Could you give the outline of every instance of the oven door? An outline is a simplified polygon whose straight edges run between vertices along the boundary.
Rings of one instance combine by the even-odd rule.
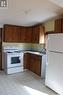
[[[16,66],[20,67],[18,66],[23,66],[23,53],[13,53],[11,54],[7,54],[7,67],[18,67]]]

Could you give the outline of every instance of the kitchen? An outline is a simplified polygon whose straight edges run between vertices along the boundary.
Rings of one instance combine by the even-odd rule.
[[[3,13],[2,13],[3,17],[6,17],[5,15],[7,15],[7,17],[7,18],[4,18],[4,24],[2,21],[1,26],[1,48],[2,46],[1,53],[1,59],[2,61],[0,67],[2,70],[3,68],[5,73],[4,76],[2,76],[3,74],[0,76],[7,78],[9,77],[11,81],[12,79],[11,80],[12,75],[14,77],[12,78],[17,77],[12,81],[11,82],[12,85],[13,81],[16,81],[21,82],[21,77],[25,77],[24,76],[24,72],[26,77],[23,79],[27,79],[27,75],[28,77],[30,76],[32,78],[29,80],[31,82],[31,79],[35,79],[34,77],[36,76],[36,78],[40,81],[36,82],[36,84],[37,86],[38,82],[40,84],[39,87],[37,88],[32,87],[32,84],[35,83],[34,81],[30,84],[29,85],[36,90],[38,90],[37,89],[42,92],[43,91],[39,90],[41,88],[40,86],[43,82],[44,85],[44,81],[46,69],[46,58],[47,42],[47,35],[55,33],[62,33],[63,31],[63,27],[62,29],[63,23],[62,25],[63,21],[61,13],[57,15],[61,15],[53,18],[53,19],[47,21],[41,22],[39,24],[39,20],[37,23],[32,23],[33,19],[37,20],[35,18],[31,19],[30,24],[29,22],[27,23],[28,18],[29,19],[30,19],[29,17],[31,16],[32,10],[34,7],[31,9],[27,7],[28,4],[26,4],[26,10],[18,8],[17,1],[15,2],[16,5],[13,5],[14,3],[14,1],[12,5],[12,8],[11,8],[11,3],[12,3],[10,0],[8,2],[9,4],[7,9],[3,8],[1,12],[5,10],[6,14],[3,15]],[[39,93],[42,95],[58,95],[52,91],[48,89],[48,88],[44,86],[45,88],[43,92],[45,93]],[[44,1],[43,3],[45,3],[50,4],[50,7],[54,5],[54,9],[52,10],[58,9],[56,10],[61,9],[61,10],[63,9],[59,7],[59,8],[52,3],[52,5],[50,1],[49,3],[48,3]],[[29,89],[29,87],[25,87],[28,91],[32,90],[33,93],[33,90],[31,89]],[[12,15],[11,12],[12,14],[14,11],[17,13]],[[23,76],[20,77],[19,74],[23,74]],[[22,3],[19,3],[19,5],[25,2],[23,0]],[[26,80],[24,82],[26,85],[26,83],[28,80]],[[20,9],[21,10],[21,15],[19,11],[19,10]],[[15,19],[13,20],[11,19],[15,17]],[[18,75],[19,77],[19,79],[17,79]],[[20,93],[18,92],[20,91],[16,92],[16,93]],[[9,13],[8,10],[8,9],[9,7]],[[29,95],[32,94],[31,92]],[[17,7],[17,8],[15,11],[15,9]],[[40,16],[36,17],[38,18]],[[13,92],[15,93],[13,90],[12,94]],[[37,13],[35,14],[38,15]],[[17,19],[18,16],[18,21]],[[19,72],[21,73],[16,73]],[[36,7],[38,7],[37,5]],[[10,7],[11,9],[10,11]],[[19,17],[19,13],[20,15]],[[6,19],[8,18],[8,20]],[[44,60],[44,64],[43,62]],[[15,83],[14,85],[16,85]],[[3,94],[5,95],[5,93]],[[2,93],[1,95],[3,95]],[[20,95],[22,95],[21,93]],[[42,3],[41,4],[42,6]],[[36,13],[36,10],[35,11]],[[49,16],[49,13],[48,14]],[[23,80],[22,81],[23,83]],[[25,86],[24,84],[23,85]]]
[[[44,55],[45,56],[46,52],[44,47],[45,45],[43,44],[42,45],[38,45],[38,43],[41,43],[41,41],[44,43],[43,41],[44,41],[44,28],[42,27],[42,25],[36,25],[36,26],[30,28],[30,27],[28,28],[28,27],[24,27],[24,31],[25,33],[23,33],[22,29],[23,30],[23,27],[22,26],[15,26],[15,25],[4,25],[4,32],[3,32],[3,35],[4,35],[3,40],[5,41],[2,44],[3,45],[3,50],[2,50],[3,53],[2,53],[2,57],[4,60],[2,60],[2,63],[4,65],[5,62],[7,63],[7,61],[6,60],[8,59],[8,65],[11,65],[11,63],[12,63],[12,66],[10,66],[10,68],[12,67],[11,72],[10,72],[10,75],[13,70],[13,67],[15,67],[16,70],[16,72],[19,72],[22,69],[19,67],[19,64],[16,65],[17,62],[15,63],[9,62],[12,61],[12,58],[14,57],[14,59],[13,60],[17,61],[18,59],[21,59],[20,63],[22,63],[23,66],[23,61],[24,61],[24,67],[25,69],[30,69],[27,67],[29,65],[29,63],[32,64],[32,62],[33,60],[31,60],[31,59],[34,59],[34,62],[33,63],[35,62],[35,60],[38,61],[37,58],[39,58],[39,62],[37,62],[37,69],[36,72],[38,75],[41,75],[41,61]],[[35,54],[35,56],[37,56],[37,58],[35,59],[35,57],[30,58],[30,63],[29,60],[26,60],[26,59],[28,55],[27,55],[27,53],[30,53],[30,56],[32,55],[33,56]],[[29,30],[28,36],[27,36],[28,29],[33,29],[34,31],[31,31]],[[32,39],[34,35],[34,32],[36,32],[35,35],[37,35],[36,37],[34,37],[34,39]],[[7,65],[6,66],[3,66],[3,69],[6,67],[6,68],[9,68],[9,67],[6,67]],[[17,31],[18,31],[18,33],[20,33],[21,35],[17,34]],[[10,37],[8,36],[10,32],[11,33],[10,35]],[[37,48],[34,48],[35,44]],[[18,68],[16,68],[17,65],[18,65]],[[6,57],[6,53],[8,57]],[[34,68],[34,66],[30,68]],[[35,31],[35,29],[38,31]],[[30,39],[29,39],[29,36],[30,36]],[[24,38],[23,41],[22,38]],[[17,71],[17,69],[20,69]],[[31,33],[30,35],[29,33]],[[14,38],[13,36],[15,36]],[[10,44],[9,42],[11,42]],[[16,59],[18,57],[18,59]],[[18,61],[18,63],[20,62]],[[13,66],[14,64],[15,66]],[[32,28],[35,28],[35,29]],[[24,34],[24,35],[21,34]],[[20,36],[23,36],[23,37]],[[39,56],[40,56],[40,59]],[[10,69],[7,69],[10,70]],[[19,29],[21,29],[19,30]],[[42,34],[40,35],[40,34]],[[20,39],[19,38],[20,37]],[[25,38],[25,37],[27,37]],[[28,47],[27,46],[28,45]],[[38,64],[40,64],[38,65]],[[38,67],[39,66],[39,68]],[[22,68],[23,69],[23,67]],[[38,70],[40,70],[38,71]],[[42,28],[43,28],[43,29]],[[13,33],[12,33],[13,32]],[[16,34],[17,34],[17,35]],[[20,40],[20,41],[19,41]],[[19,43],[20,42],[20,43]],[[13,44],[12,43],[13,43]],[[24,46],[25,45],[25,46]],[[33,54],[33,55],[32,54]],[[22,62],[21,62],[22,61]],[[23,70],[22,70],[23,71]],[[8,74],[9,74],[9,73]],[[45,76],[45,75],[44,76]]]

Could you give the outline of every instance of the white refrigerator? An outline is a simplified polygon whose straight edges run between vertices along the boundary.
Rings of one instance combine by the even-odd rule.
[[[58,33],[60,34],[50,34],[48,35],[47,44],[47,48],[46,52],[47,56],[46,71],[45,81],[45,85],[47,86],[56,92],[61,95],[63,95],[63,33]]]

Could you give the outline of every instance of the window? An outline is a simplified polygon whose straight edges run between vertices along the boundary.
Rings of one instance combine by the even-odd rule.
[[[0,0],[0,7],[7,7],[7,0]]]

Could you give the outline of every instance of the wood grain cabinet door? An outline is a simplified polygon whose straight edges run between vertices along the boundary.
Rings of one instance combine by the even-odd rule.
[[[62,34],[63,32],[63,18],[62,20]]]
[[[4,42],[20,42],[25,43],[25,37],[26,39],[25,32],[26,32],[25,29],[26,31],[25,27],[18,26],[12,25],[4,25]]]
[[[42,24],[38,24],[40,25],[37,25],[33,27],[32,38],[32,43],[41,43],[41,44],[45,43],[44,40],[44,35],[45,29],[43,25]]]
[[[25,53],[24,56],[24,69],[28,69],[38,75],[41,76],[41,67],[42,61],[41,63],[42,59],[41,61],[42,57],[41,56],[33,54],[27,53]]]
[[[38,54],[35,58],[35,62],[36,60],[35,65],[35,73],[40,76],[41,76],[41,56],[38,56]]]
[[[25,33],[22,33],[24,29],[22,27],[18,26],[15,27],[14,35],[14,39],[15,37],[14,42],[19,42],[17,43],[22,42],[24,42],[23,38],[24,40],[23,34]]]
[[[61,33],[62,31],[62,20],[60,19],[56,19],[55,22],[55,30],[54,28],[55,32]]]
[[[12,31],[13,31],[13,34],[12,35],[13,35],[12,42],[19,42],[19,27],[16,26],[13,27],[12,31],[11,31],[12,34]],[[13,31],[14,30],[14,31]]]
[[[17,26],[9,25],[4,25],[4,34],[3,32],[4,38],[4,42],[18,42],[19,38],[18,28],[19,29]]]
[[[41,74],[41,56],[33,54],[31,54],[31,58],[30,69],[31,71],[40,76]]]
[[[0,28],[0,70],[2,70],[2,28]]]
[[[27,43],[31,43],[32,37],[32,27],[27,27],[26,29],[25,38],[26,36],[25,41]]]
[[[20,27],[20,42],[25,43],[25,37],[26,39],[25,35],[26,31],[25,32],[25,27]]]
[[[28,53],[25,53],[24,56],[24,69],[29,69],[30,71],[30,64],[31,60],[30,62],[31,57],[29,56],[32,56]]]
[[[32,37],[32,43],[39,43],[39,27],[38,26],[34,26],[33,28]]]
[[[32,33],[32,28],[30,27],[21,27],[21,32],[20,36],[21,34],[20,38],[21,42],[26,43],[31,43]]]
[[[4,27],[4,32],[3,33],[4,37],[2,38],[4,38],[4,42],[11,42],[13,38],[13,34],[12,36],[13,33],[12,28],[10,25],[9,28],[6,24]]]
[[[35,73],[35,59],[34,54],[29,54],[31,55],[31,59],[30,62],[31,60],[30,65],[30,70]]]

